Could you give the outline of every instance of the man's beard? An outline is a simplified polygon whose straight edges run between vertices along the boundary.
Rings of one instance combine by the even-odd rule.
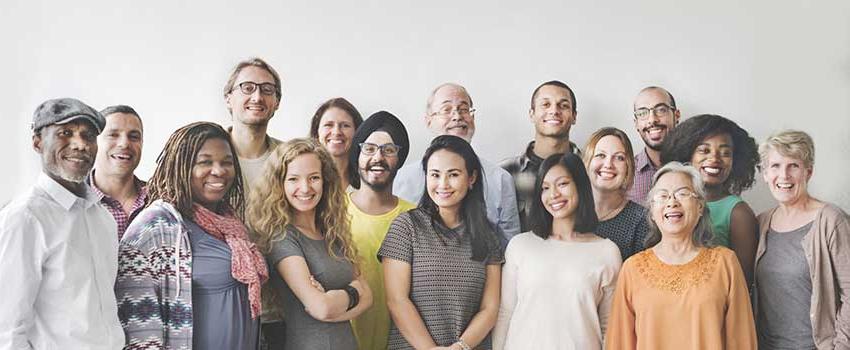
[[[362,185],[368,186],[373,190],[377,192],[382,192],[388,189],[391,185],[396,174],[398,169],[390,169],[389,165],[385,162],[380,162],[378,163],[374,163],[368,164],[365,169],[359,169],[359,174]],[[378,182],[372,182],[368,181],[369,173],[368,169],[374,166],[381,166],[389,172],[389,174],[384,181]]]
[[[46,171],[51,174],[63,180],[73,183],[83,183],[87,177],[90,170],[91,170],[91,165],[88,171],[77,173],[69,171],[58,165],[56,159],[49,160],[45,159],[43,162],[43,166]]]

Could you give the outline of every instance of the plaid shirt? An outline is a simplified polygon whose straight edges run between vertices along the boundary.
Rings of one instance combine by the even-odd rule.
[[[504,159],[498,165],[506,170],[513,178],[515,187],[521,228],[521,232],[526,232],[530,231],[530,224],[528,221],[528,217],[532,203],[540,198],[534,198],[534,187],[538,170],[544,160],[538,156],[533,152],[534,144],[532,140],[528,145],[523,153],[517,156]],[[575,143],[570,142],[570,151],[576,155],[581,156],[581,152]]]
[[[146,183],[134,176],[134,182],[138,195],[135,200],[129,213],[125,212],[121,203],[102,192],[93,182],[94,173],[93,170],[88,179],[89,184],[95,194],[102,196],[100,203],[106,208],[113,217],[117,224],[117,230],[119,242],[130,223],[144,207],[147,199],[147,192]]]
[[[646,148],[635,157],[635,173],[633,186],[628,190],[628,199],[637,203],[645,207],[646,197],[651,188],[652,179],[658,168],[652,164],[646,152]]]

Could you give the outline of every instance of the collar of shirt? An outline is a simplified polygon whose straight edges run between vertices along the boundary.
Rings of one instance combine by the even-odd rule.
[[[520,160],[520,171],[524,171],[528,168],[529,164],[534,165],[534,168],[539,168],[540,164],[545,160],[538,156],[533,152],[535,141],[532,140],[528,145],[525,152],[523,156]],[[570,152],[575,154],[581,156],[581,154],[576,144],[572,142],[569,142],[570,148]]]
[[[134,210],[144,203],[147,198],[147,190],[146,183],[134,175],[133,179],[135,188],[137,192],[137,196],[134,201],[133,208]],[[120,205],[122,204],[118,201],[101,191],[94,182],[94,168],[86,180],[86,182],[94,193],[102,198],[103,202],[111,202]]]
[[[70,210],[74,203],[78,200],[82,201],[84,208],[88,208],[101,200],[102,196],[91,190],[91,186],[86,183],[85,190],[85,197],[79,197],[67,189],[43,172],[42,171],[37,181],[37,186],[41,188],[66,210]]]
[[[644,148],[643,151],[638,154],[635,158],[635,166],[637,171],[640,172],[647,170],[647,167],[654,172],[657,168],[652,164],[648,155],[646,152],[646,148]]]

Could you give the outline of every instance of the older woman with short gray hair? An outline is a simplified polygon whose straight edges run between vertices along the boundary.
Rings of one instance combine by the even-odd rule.
[[[811,137],[803,131],[785,130],[772,135],[760,146],[762,175],[778,205],[758,215],[760,239],[756,255],[755,273],[756,279],[755,305],[760,347],[770,349],[786,348],[801,349],[850,349],[850,254],[850,222],[847,214],[835,205],[813,198],[808,191],[808,182],[813,173],[814,157],[814,145]]]
[[[721,246],[713,246],[704,189],[700,174],[694,167],[676,162],[669,162],[654,175],[652,188],[648,195],[649,221],[650,231],[647,238],[647,249],[626,260],[618,277],[606,341],[606,349],[756,349],[756,333],[745,278],[734,251]]]

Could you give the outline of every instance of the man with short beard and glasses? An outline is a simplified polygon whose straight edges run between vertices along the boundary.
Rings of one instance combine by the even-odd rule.
[[[143,139],[143,128],[141,118],[132,107],[124,105],[117,105],[105,108],[100,112],[107,122],[103,132],[97,137],[98,151],[94,168],[88,179],[88,183],[97,195],[102,196],[101,203],[110,213],[116,221],[119,241],[130,223],[146,204],[147,192],[144,182],[133,174],[139,164],[142,151]]]
[[[427,101],[424,119],[428,128],[437,136],[450,135],[458,136],[471,143],[475,130],[475,110],[470,96],[464,87],[455,83],[445,83],[435,87]],[[520,232],[520,221],[517,209],[516,192],[510,174],[497,165],[479,157],[481,162],[483,174],[484,194],[488,220],[499,227],[502,236],[498,237],[503,249],[511,238]],[[401,168],[393,185],[393,193],[399,197],[417,204],[423,195],[425,187],[425,174],[420,163],[416,161]]]
[[[0,212],[0,275],[7,288],[0,302],[0,349],[119,349],[124,346],[124,333],[118,318],[117,304],[113,289],[118,268],[117,261],[118,242],[116,224],[109,212],[98,204],[101,198],[84,182],[94,163],[97,150],[96,139],[105,126],[105,120],[97,111],[77,99],[64,98],[45,101],[34,112],[32,127],[32,146],[41,159],[42,171],[35,185],[27,192],[13,201]]]
[[[628,190],[628,199],[646,207],[646,196],[651,187],[652,179],[655,173],[661,166],[661,146],[668,133],[678,124],[680,117],[680,110],[677,109],[675,100],[670,92],[661,87],[652,86],[641,89],[633,104],[635,128],[645,145],[644,151],[635,154],[635,174],[633,186]]]
[[[415,208],[415,204],[399,198],[392,194],[393,181],[398,170],[405,161],[409,151],[409,139],[405,127],[397,117],[385,111],[381,111],[374,114],[364,121],[354,134],[349,155],[349,172],[358,172],[360,179],[360,188],[346,195],[348,211],[351,221],[351,232],[353,241],[361,258],[361,271],[372,292],[373,306],[351,322],[360,349],[386,349],[390,327],[390,316],[387,308],[382,267],[376,256],[393,220],[402,213]]]
[[[569,135],[571,128],[576,122],[577,113],[575,96],[571,88],[561,81],[553,80],[541,84],[532,93],[529,118],[535,129],[535,134],[534,138],[520,155],[502,160],[499,165],[512,176],[516,190],[521,228],[521,232],[527,232],[531,230],[528,220],[529,212],[533,202],[541,200],[534,197],[535,190],[534,186],[538,170],[544,159],[554,154],[570,152],[581,156],[578,148],[570,139]]]

